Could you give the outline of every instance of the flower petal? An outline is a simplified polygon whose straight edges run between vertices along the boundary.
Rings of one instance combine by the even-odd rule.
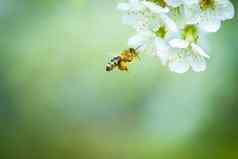
[[[221,25],[221,21],[211,12],[208,12],[200,18],[199,25],[201,29],[207,32],[216,32],[220,29]]]
[[[180,6],[182,4],[182,0],[168,0],[166,1],[169,6],[176,7]]]
[[[130,38],[129,37],[128,44],[131,48],[132,47],[136,47],[142,44],[144,39],[143,38],[141,35],[136,35],[134,36]]]
[[[129,0],[130,4],[135,5],[140,4],[140,0]]]
[[[193,43],[191,44],[193,52],[198,54],[199,55],[200,55],[206,58],[210,58],[210,56],[199,46]]]
[[[130,38],[129,38],[128,42],[128,46],[135,48],[139,47],[140,45],[140,49],[138,50],[142,51],[148,48],[145,47],[149,47],[146,45],[151,44],[151,39],[153,36],[153,34],[151,32],[147,31],[144,32],[142,32]]]
[[[191,4],[193,5],[184,6],[184,10],[183,11],[187,24],[197,24],[201,13],[200,14],[200,9],[198,5],[199,4]]]
[[[199,2],[199,0],[183,0],[183,1],[185,5],[189,5],[198,4]]]
[[[189,46],[189,42],[181,39],[174,39],[170,41],[169,40],[169,45],[173,48],[177,48],[182,49],[187,48]]]
[[[163,65],[166,65],[167,61],[168,63],[169,57],[169,53],[170,55],[169,51],[169,47],[167,43],[165,43],[167,42],[161,39],[157,38],[156,38],[155,42],[156,50],[156,54],[159,58],[160,56],[160,59]]]
[[[235,13],[234,7],[232,3],[228,0],[219,0],[221,1],[217,1],[216,10],[217,16],[218,16],[220,20],[224,20],[231,19],[234,17]]]
[[[168,18],[170,17],[165,14],[160,14],[160,16],[163,21],[167,27],[170,31],[177,32],[178,30],[176,23],[170,18]]]
[[[206,70],[207,66],[206,60],[202,57],[189,57],[189,58],[188,60],[191,66],[193,71],[196,72],[202,72]]]
[[[177,73],[182,74],[188,71],[190,67],[188,63],[183,59],[176,57],[178,58],[173,59],[169,61],[169,67],[172,72],[176,72]]]
[[[167,7],[163,8],[161,6],[157,5],[154,3],[146,1],[143,1],[142,4],[153,12],[156,13],[168,13],[169,11],[169,9]]]

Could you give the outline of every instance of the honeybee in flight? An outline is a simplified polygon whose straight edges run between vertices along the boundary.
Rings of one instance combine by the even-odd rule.
[[[139,47],[135,49],[134,48],[130,48],[121,52],[120,55],[113,57],[110,61],[106,66],[106,71],[111,71],[115,68],[118,67],[119,70],[124,71],[128,71],[128,63],[132,62],[135,58],[138,58],[138,54],[137,50],[141,47]]]

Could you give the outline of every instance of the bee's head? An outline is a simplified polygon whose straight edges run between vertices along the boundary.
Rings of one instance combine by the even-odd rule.
[[[137,56],[138,53],[137,53],[136,49],[132,48],[129,48],[129,52],[132,54],[134,55],[132,56]]]
[[[140,46],[135,49],[133,49],[133,53],[132,51],[134,57],[139,59],[140,60],[138,49],[142,46]]]

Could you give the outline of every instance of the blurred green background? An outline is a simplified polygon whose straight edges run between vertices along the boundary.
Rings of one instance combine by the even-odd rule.
[[[105,65],[111,57],[127,46],[127,38],[134,35],[134,31],[121,23],[121,15],[115,8],[118,0],[84,0],[0,0],[0,49],[1,53],[0,64],[0,159],[7,159],[98,159],[137,159],[141,158],[152,159],[233,159],[238,158],[238,46],[238,17],[224,23],[222,28],[218,33],[209,35],[207,41],[208,51],[211,56],[207,72],[198,74],[190,72],[183,75],[172,73],[152,56],[142,55],[141,60],[130,65],[130,71],[126,73],[115,71],[111,73],[105,72]],[[238,1],[233,0],[234,5],[238,8]]]

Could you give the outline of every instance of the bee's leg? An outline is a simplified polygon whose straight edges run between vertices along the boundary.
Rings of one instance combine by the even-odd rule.
[[[129,72],[127,71],[129,71],[128,66],[128,64],[126,64],[123,69],[123,71]]]
[[[118,65],[119,70],[123,71],[127,71],[128,69],[128,64],[126,62],[122,61],[120,61]]]

